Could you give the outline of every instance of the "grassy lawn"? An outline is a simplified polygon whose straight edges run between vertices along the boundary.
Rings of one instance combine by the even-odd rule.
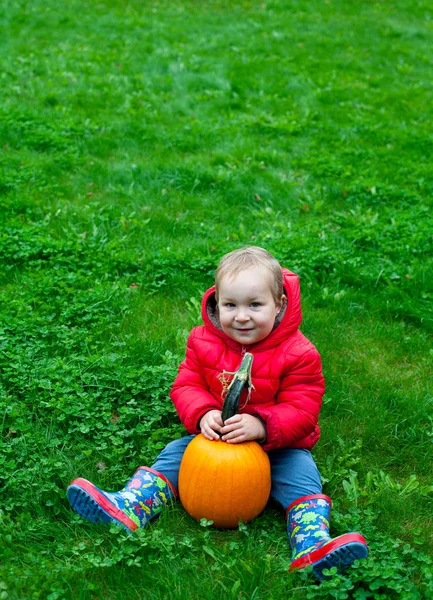
[[[432,120],[433,116],[432,4],[426,1],[343,0],[103,1],[5,0],[0,5],[0,315],[0,599],[74,599],[133,600],[227,598],[257,600],[336,598],[426,600],[433,598],[432,442],[433,282]],[[263,246],[301,277],[304,319],[302,329],[322,353],[327,389],[321,417],[322,437],[314,451],[327,493],[334,499],[333,535],[360,530],[368,539],[371,557],[344,575],[318,585],[305,575],[289,575],[290,555],[282,510],[271,504],[260,517],[234,531],[217,531],[194,522],[178,504],[137,535],[90,525],[69,509],[64,492],[71,479],[82,475],[106,490],[120,489],[138,465],[151,464],[164,445],[185,433],[167,397],[191,328],[200,322],[200,297],[213,281],[213,272],[222,254],[247,243]]]

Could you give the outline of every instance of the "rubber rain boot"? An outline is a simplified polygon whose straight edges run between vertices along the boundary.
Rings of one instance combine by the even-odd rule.
[[[73,480],[67,489],[66,495],[71,506],[76,512],[86,519],[94,523],[108,523],[113,522],[123,526],[130,531],[143,527],[153,518],[159,515],[163,508],[177,496],[177,492],[170,482],[159,472],[147,467],[140,467],[122,490],[112,493],[101,490],[85,479],[79,478]]]
[[[343,572],[346,568],[352,565],[355,560],[366,558],[368,554],[368,548],[365,538],[357,533],[348,533],[332,539],[329,534],[330,518],[332,503],[328,496],[320,494],[301,497],[287,508],[287,529],[292,551],[292,560],[290,571],[301,569],[309,565],[313,565],[313,574],[319,579],[330,578],[323,574],[323,570],[337,567],[339,573]]]

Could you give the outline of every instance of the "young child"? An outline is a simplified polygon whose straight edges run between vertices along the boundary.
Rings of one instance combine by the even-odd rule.
[[[140,467],[123,489],[116,493],[104,492],[85,479],[75,479],[68,488],[67,497],[73,509],[91,522],[116,522],[133,531],[160,513],[163,507],[177,496],[178,474],[183,453],[194,436],[200,432],[211,441],[220,439],[233,445],[248,440],[257,440],[270,457],[272,482],[271,497],[279,502],[286,511],[288,535],[292,550],[292,571],[312,564],[314,573],[320,580],[324,577],[322,570],[335,566],[341,571],[369,553],[366,542],[360,534],[350,533],[331,539],[329,535],[330,499],[323,494],[319,472],[310,452],[320,436],[318,417],[324,391],[324,381],[319,353],[298,329],[302,319],[298,276],[282,268],[276,259],[264,249],[252,246],[233,251],[223,257],[216,271],[215,285],[205,293],[202,304],[203,325],[193,328],[188,340],[185,360],[181,364],[170,395],[181,420],[190,435],[171,442],[161,453],[152,467]],[[224,372],[236,372],[246,351],[253,353],[252,381],[254,387],[246,405],[223,425],[221,416],[224,385]]]

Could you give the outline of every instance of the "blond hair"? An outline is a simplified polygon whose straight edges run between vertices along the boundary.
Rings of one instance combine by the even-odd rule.
[[[233,251],[223,256],[215,272],[216,296],[218,300],[218,289],[222,278],[226,276],[233,277],[242,271],[254,267],[263,266],[269,271],[271,292],[274,300],[277,305],[281,302],[281,298],[283,294],[283,287],[282,268],[278,261],[266,250],[257,246],[248,246]]]

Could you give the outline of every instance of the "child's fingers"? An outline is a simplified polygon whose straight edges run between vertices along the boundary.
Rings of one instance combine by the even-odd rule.
[[[215,431],[219,432],[222,430],[223,426],[221,419],[219,419],[213,418],[207,423],[211,429],[215,430]]]
[[[200,422],[200,429],[204,436],[210,439],[215,439],[219,438],[218,434],[212,435],[216,432],[214,431],[219,432],[223,425],[221,417],[221,412],[216,410],[212,410],[205,414],[202,418]]]
[[[219,436],[217,432],[212,429],[209,425],[204,425],[201,429],[202,434],[208,439],[212,441],[213,440],[218,440]]]
[[[234,424],[239,423],[242,421],[243,415],[237,414],[232,417],[226,420],[224,424],[224,426],[230,425]],[[222,421],[221,419],[221,423],[222,425]]]
[[[226,420],[223,427],[220,430],[222,434],[227,434],[245,427],[247,424],[244,419],[242,415],[238,414]]]
[[[214,421],[218,427],[218,430],[220,430],[223,426],[224,425],[222,419],[221,413],[219,414],[215,414],[213,418],[214,418]]]
[[[228,443],[239,443],[245,441],[249,439],[246,433],[243,429],[237,429],[225,435],[221,438],[224,441]]]
[[[218,440],[219,436],[218,432],[222,430],[222,425],[221,414],[216,411],[211,411],[202,418],[200,428],[202,433],[207,439],[212,440]]]
[[[223,427],[221,427],[220,432],[224,436],[231,435],[231,439],[232,438],[239,435],[239,431],[245,427],[245,423],[241,420],[240,415],[236,415],[236,416],[229,419],[225,422]],[[222,437],[223,441],[226,438]]]
[[[224,426],[221,431],[222,435],[222,441],[232,441],[240,437],[245,438],[246,430],[244,424],[241,422],[235,422]]]
[[[263,426],[257,418],[250,415],[235,415],[235,416],[227,420],[224,427],[221,430],[222,436],[222,440],[233,443],[237,443],[249,440],[262,439],[264,435]]]

